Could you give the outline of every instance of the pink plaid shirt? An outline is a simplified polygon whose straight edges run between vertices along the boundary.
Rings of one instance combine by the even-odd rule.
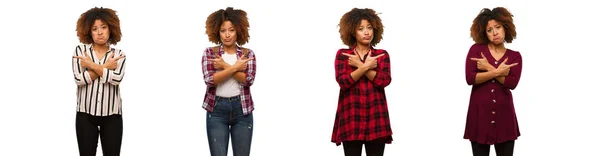
[[[215,105],[216,100],[216,94],[217,84],[214,83],[213,76],[218,70],[214,66],[208,59],[216,58],[211,47],[207,47],[204,51],[202,58],[202,69],[204,77],[204,81],[207,86],[206,92],[204,97],[203,108],[209,112],[212,112]],[[242,108],[244,115],[248,115],[254,110],[254,106],[253,101],[251,96],[250,87],[254,81],[256,70],[256,58],[252,50],[248,49],[247,58],[255,58],[247,62],[247,68],[245,72],[246,76],[246,83],[240,83],[240,89],[241,91],[240,96]],[[238,58],[242,56],[242,51],[241,47],[237,47],[237,54],[236,52]],[[219,53],[220,56],[224,53],[222,44],[221,46]]]

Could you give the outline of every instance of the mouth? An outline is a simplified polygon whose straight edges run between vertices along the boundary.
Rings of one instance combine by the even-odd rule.
[[[372,38],[370,37],[364,37],[361,39],[366,40],[370,40]]]

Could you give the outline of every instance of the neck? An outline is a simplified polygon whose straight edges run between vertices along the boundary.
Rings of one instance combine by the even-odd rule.
[[[489,43],[488,45],[490,49],[492,49],[497,52],[501,52],[505,50],[505,48],[504,43],[496,45],[497,44]]]
[[[232,54],[236,52],[237,51],[236,46],[235,44],[231,46],[227,46],[223,44],[223,51],[227,53]]]
[[[357,44],[355,48],[355,49],[358,53],[362,55],[363,54],[369,53],[367,52],[369,51],[371,47],[369,45],[361,44]]]
[[[93,47],[96,52],[100,52],[103,53],[107,52],[109,47],[108,44],[98,44],[94,43],[93,46]]]

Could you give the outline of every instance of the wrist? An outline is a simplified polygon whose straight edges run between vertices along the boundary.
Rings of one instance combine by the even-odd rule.
[[[364,64],[360,66],[360,68],[359,66],[357,70],[364,71],[365,72],[369,70],[370,70],[368,66],[365,66]]]
[[[502,71],[498,69],[494,69],[490,71],[492,72],[494,77],[497,77],[502,75]]]

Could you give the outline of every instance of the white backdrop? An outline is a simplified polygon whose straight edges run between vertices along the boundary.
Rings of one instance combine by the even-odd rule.
[[[558,2],[494,1],[374,1],[324,0],[278,1],[184,1],[175,0],[150,2],[116,1],[0,1],[0,48],[1,89],[0,100],[0,155],[78,155],[75,131],[76,86],[73,81],[70,67],[72,51],[78,43],[75,30],[76,22],[80,14],[97,5],[116,9],[121,21],[123,36],[118,46],[127,53],[127,74],[122,84],[124,131],[122,155],[209,155],[205,124],[205,112],[201,107],[205,86],[202,79],[200,59],[204,48],[212,45],[207,39],[204,26],[206,18],[210,13],[228,6],[244,9],[249,15],[251,40],[246,46],[254,50],[257,56],[257,75],[252,92],[256,104],[254,134],[251,153],[256,156],[271,155],[343,155],[343,148],[330,142],[339,89],[334,77],[334,57],[337,49],[345,47],[340,40],[337,25],[342,15],[354,7],[372,8],[379,12],[385,26],[384,39],[376,48],[388,49],[391,56],[393,81],[386,89],[395,142],[386,146],[385,155],[458,155],[470,155],[471,149],[468,141],[462,139],[470,90],[464,78],[464,61],[469,48],[473,42],[469,36],[469,29],[473,19],[483,7],[506,6],[513,14],[518,34],[516,40],[507,47],[521,52],[524,60],[522,78],[513,95],[522,135],[516,143],[515,156],[546,155],[595,155],[599,144],[598,103],[597,62],[599,37],[596,7],[587,2],[573,0]]]

